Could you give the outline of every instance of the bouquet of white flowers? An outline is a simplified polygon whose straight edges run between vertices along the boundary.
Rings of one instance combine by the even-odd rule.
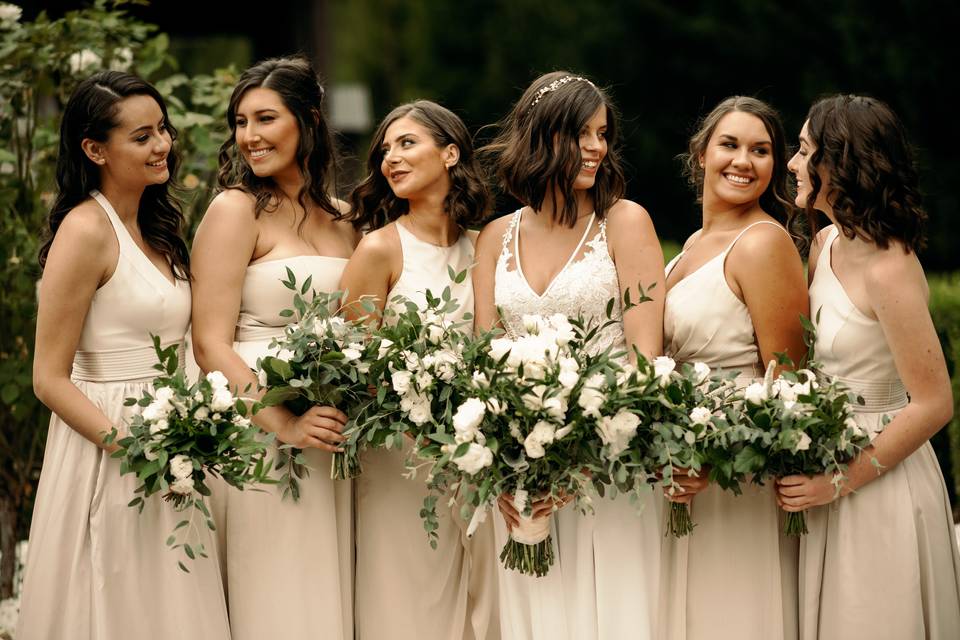
[[[236,488],[267,481],[270,464],[265,458],[267,446],[260,436],[260,430],[249,421],[246,403],[229,390],[226,376],[215,370],[191,385],[179,365],[176,345],[161,349],[159,336],[152,339],[160,362],[154,367],[162,373],[154,381],[154,391],[139,398],[126,398],[125,406],[137,405],[142,408],[131,420],[128,435],[120,437],[116,427],[103,440],[108,444],[116,443],[119,448],[112,456],[121,459],[121,474],[134,473],[138,480],[137,495],[129,504],[142,510],[145,499],[158,492],[179,512],[193,508],[189,518],[179,522],[166,542],[173,549],[181,548],[189,559],[206,556],[203,546],[179,541],[177,531],[184,529],[188,538],[195,531],[194,516],[201,513],[209,530],[215,528],[205,501],[211,492],[206,482],[207,474],[217,475]],[[182,561],[178,563],[185,572],[186,567]]]
[[[448,419],[453,429],[426,434],[429,441],[418,453],[434,460],[428,483],[434,495],[426,501],[421,516],[435,523],[435,497],[456,491],[470,534],[484,518],[486,511],[501,494],[510,494],[522,520],[500,555],[503,565],[530,575],[545,576],[553,559],[549,517],[531,518],[533,500],[561,501],[574,497],[583,511],[589,508],[590,488],[600,483],[605,471],[595,410],[603,403],[596,398],[625,371],[617,361],[627,354],[607,351],[591,356],[591,344],[611,321],[587,324],[580,318],[571,321],[563,315],[524,316],[525,331],[516,337],[498,337],[491,332],[464,345],[461,354],[463,364],[452,379],[456,409]],[[640,421],[627,409],[612,416],[610,428],[623,432],[635,431]]]
[[[692,475],[707,473],[710,480],[726,490],[738,492],[743,476],[735,471],[733,461],[748,431],[735,416],[735,386],[732,379],[737,372],[715,375],[705,363],[685,363],[678,370],[675,361],[666,356],[660,356],[651,363],[661,392],[656,403],[645,403],[644,411],[653,432],[652,442],[649,446],[648,472],[660,474],[662,487],[672,496],[678,487],[674,474],[678,469]],[[693,524],[687,504],[672,502],[668,530],[678,538],[692,532]]]
[[[295,319],[284,329],[284,335],[273,340],[270,345],[275,354],[260,358],[257,362],[260,385],[268,389],[254,409],[282,404],[298,415],[315,405],[335,406],[351,417],[358,415],[361,408],[373,401],[372,387],[382,378],[384,368],[379,352],[379,339],[369,339],[369,333],[363,322],[346,320],[336,315],[341,299],[341,293],[313,292],[307,297],[312,280],[309,276],[299,289],[293,272],[288,268],[284,285],[294,291],[293,308],[281,311],[279,315]],[[302,452],[294,447],[283,445],[279,448],[283,455],[276,467],[284,471],[279,480],[284,496],[291,495],[295,500],[299,498],[299,482],[308,472]],[[353,477],[360,472],[355,450],[334,453],[331,465],[331,478],[342,479]]]
[[[742,421],[750,430],[749,441],[738,454],[734,462],[737,472],[754,474],[755,481],[795,474],[812,475],[823,473],[832,474],[832,480],[837,492],[841,489],[847,464],[870,446],[872,436],[859,426],[854,418],[853,406],[863,401],[840,384],[825,377],[819,377],[810,369],[783,372],[777,379],[773,378],[775,363],[771,360],[763,382],[751,384],[742,393]],[[797,536],[808,533],[804,512],[790,512],[787,516],[784,528],[786,534]],[[873,465],[878,466],[878,461],[873,457]]]

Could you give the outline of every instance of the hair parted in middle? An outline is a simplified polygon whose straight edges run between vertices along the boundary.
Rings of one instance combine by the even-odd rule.
[[[760,207],[768,214],[784,223],[796,243],[802,248],[808,241],[800,215],[793,203],[788,183],[789,172],[787,166],[789,158],[784,128],[778,112],[766,102],[750,96],[730,96],[719,103],[696,124],[696,131],[690,138],[687,151],[679,156],[683,163],[683,172],[691,186],[697,192],[697,202],[702,203],[704,178],[704,170],[701,165],[701,160],[706,152],[708,144],[720,121],[728,114],[734,112],[743,112],[757,117],[763,124],[772,144],[771,154],[774,162],[770,184],[759,200]]]
[[[306,210],[306,197],[339,220],[341,213],[329,195],[335,191],[335,169],[336,151],[332,135],[322,111],[324,90],[310,61],[301,55],[263,60],[242,73],[232,93],[226,115],[231,136],[220,147],[219,158],[218,184],[221,189],[236,188],[251,194],[256,198],[255,212],[257,216],[269,207],[275,196],[275,185],[272,179],[258,177],[236,148],[236,113],[240,102],[248,91],[255,88],[266,88],[276,92],[297,121],[299,136],[296,158],[304,183],[298,195],[299,204]]]
[[[456,114],[441,105],[428,100],[419,100],[395,107],[381,122],[371,140],[367,164],[368,175],[355,187],[350,196],[351,212],[347,217],[357,228],[373,230],[379,228],[407,213],[409,209],[409,201],[395,196],[381,170],[384,155],[383,144],[387,129],[400,118],[409,117],[427,129],[438,147],[456,146],[459,151],[459,160],[448,169],[450,189],[444,200],[444,211],[462,228],[475,226],[482,222],[490,207],[490,194],[474,152],[472,139],[466,126]]]
[[[555,71],[538,77],[526,90],[510,112],[499,124],[499,133],[493,141],[481,149],[479,153],[488,158],[503,190],[524,204],[539,211],[548,199],[554,204],[554,219],[570,227],[575,225],[578,215],[574,184],[582,163],[579,139],[581,131],[599,107],[605,108],[607,120],[606,139],[609,148],[597,171],[594,185],[589,190],[597,217],[603,218],[612,205],[625,195],[625,179],[617,149],[618,113],[606,92],[585,77],[566,71]]]

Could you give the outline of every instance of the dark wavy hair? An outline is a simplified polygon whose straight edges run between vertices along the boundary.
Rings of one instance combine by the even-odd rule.
[[[101,186],[101,168],[87,157],[81,146],[84,139],[105,143],[111,130],[118,126],[117,117],[123,101],[132,96],[144,95],[153,98],[161,109],[164,123],[174,141],[178,133],[169,120],[166,104],[159,92],[149,83],[129,73],[108,70],[99,72],[81,82],[67,101],[61,121],[59,145],[56,168],[57,194],[48,216],[46,236],[39,250],[38,259],[40,266],[44,267],[55,236],[66,214],[89,197],[89,192]],[[146,187],[139,201],[137,219],[144,241],[152,248],[163,255],[172,266],[176,279],[190,280],[189,253],[181,232],[184,220],[179,204],[170,194],[171,181]],[[179,159],[172,145],[166,159],[170,176],[176,175]]]
[[[429,100],[418,100],[395,108],[381,122],[372,138],[367,163],[368,175],[353,190],[350,197],[352,211],[348,217],[358,228],[377,229],[405,214],[409,209],[408,201],[395,196],[381,170],[384,154],[382,147],[387,129],[400,118],[409,117],[427,129],[438,147],[443,148],[452,144],[459,149],[459,161],[449,168],[450,189],[444,200],[444,211],[462,228],[478,225],[486,216],[490,202],[490,195],[475,155],[471,136],[461,119],[447,108]]]
[[[553,203],[558,193],[563,202],[563,208],[554,212],[555,220],[571,227],[575,225],[578,215],[574,191],[574,182],[580,170],[582,161],[579,140],[580,132],[600,106],[606,109],[608,150],[597,171],[595,183],[589,190],[597,216],[603,218],[609,209],[625,192],[625,180],[617,146],[618,114],[606,91],[583,77],[567,71],[556,71],[538,77],[526,90],[510,112],[497,126],[499,133],[493,141],[480,150],[484,158],[488,158],[503,190],[524,204],[539,211],[548,197]]]
[[[805,245],[808,239],[793,201],[788,184],[789,173],[787,165],[789,159],[785,131],[778,112],[766,102],[750,96],[730,96],[721,101],[706,115],[697,122],[695,132],[689,140],[687,151],[679,156],[683,164],[683,174],[697,194],[697,203],[703,203],[704,170],[700,162],[719,123],[727,115],[734,112],[748,113],[758,118],[763,124],[772,144],[771,154],[774,162],[770,184],[758,200],[763,211],[784,223],[798,245]]]
[[[808,159],[808,173],[812,188],[805,207],[812,228],[816,225],[817,215],[813,206],[823,185],[819,173],[821,166],[829,177],[827,196],[838,226],[847,238],[861,237],[886,250],[891,239],[901,240],[906,250],[918,251],[924,247],[924,228],[927,214],[923,207],[912,150],[901,121],[887,104],[874,98],[854,95],[838,95],[819,100],[810,109],[807,119],[808,136],[815,147]]]
[[[255,216],[268,209],[273,210],[279,203],[270,208],[275,194],[275,183],[270,177],[262,178],[257,176],[236,147],[236,114],[239,103],[248,91],[255,88],[266,88],[276,92],[297,121],[299,134],[296,158],[303,180],[303,185],[298,195],[298,203],[306,210],[307,197],[337,220],[342,216],[330,194],[335,191],[335,169],[336,151],[333,137],[322,111],[324,90],[310,61],[302,55],[264,60],[244,71],[232,93],[226,113],[230,135],[220,148],[219,157],[218,185],[222,189],[237,188],[255,197]]]

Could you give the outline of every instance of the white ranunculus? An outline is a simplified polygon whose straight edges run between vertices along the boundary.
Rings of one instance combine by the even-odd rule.
[[[88,49],[73,53],[68,59],[71,71],[74,75],[79,75],[86,74],[100,67],[101,63],[101,57],[93,51]]]
[[[236,400],[229,390],[225,388],[215,389],[213,393],[210,404],[211,409],[216,412],[225,411],[233,407]]]
[[[382,338],[379,344],[378,352],[378,356],[381,360],[386,356],[389,350],[392,346],[394,342],[386,338]]]
[[[399,394],[403,395],[410,391],[412,379],[412,374],[408,371],[396,371],[391,374],[391,380],[393,389]]]
[[[181,454],[178,454],[170,460],[169,465],[170,473],[176,478],[183,478],[190,477],[194,470],[193,462],[189,457]]]
[[[225,375],[219,371],[211,371],[206,376],[207,381],[210,383],[213,389],[223,388],[227,388],[229,383]]]
[[[473,475],[482,469],[491,465],[493,461],[493,453],[488,447],[475,443],[471,442],[467,451],[462,455],[453,460],[459,470],[470,475]]]
[[[151,424],[149,431],[151,435],[155,435],[168,429],[169,423],[167,419],[159,419]]]
[[[696,378],[695,379],[695,383],[699,385],[706,381],[711,372],[711,370],[709,366],[702,362],[695,362],[693,367]]]
[[[192,477],[187,477],[183,478],[177,478],[174,482],[170,484],[170,489],[175,493],[182,495],[189,495],[193,493],[194,489],[194,481]]]
[[[659,356],[654,359],[653,363],[655,375],[660,379],[661,383],[665,383],[669,380],[669,375],[676,369],[676,364],[674,360],[667,356]]]
[[[555,427],[551,423],[541,420],[535,424],[533,430],[529,433],[524,441],[524,445],[527,456],[531,458],[539,458],[545,455],[544,445],[552,443],[555,436]]]
[[[812,442],[810,436],[804,432],[800,432],[800,436],[795,446],[794,451],[803,451],[808,450]]]
[[[744,391],[744,397],[746,401],[756,405],[762,404],[767,398],[767,393],[765,385],[762,383],[757,382],[748,385]]]
[[[612,417],[604,416],[598,422],[597,429],[602,441],[609,447],[609,454],[612,458],[623,452],[629,445],[630,441],[636,433],[640,422],[639,418],[634,414],[626,410],[622,410]]]
[[[475,398],[469,398],[459,406],[452,418],[454,428],[456,433],[455,437],[456,443],[470,442],[474,440],[477,434],[477,429],[482,422],[486,411],[486,406],[482,400]]]
[[[693,424],[705,425],[709,423],[711,416],[711,411],[704,407],[696,407],[690,412],[689,416]]]

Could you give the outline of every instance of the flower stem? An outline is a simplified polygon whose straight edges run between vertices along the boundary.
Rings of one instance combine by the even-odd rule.
[[[784,525],[784,532],[786,535],[799,536],[805,535],[809,533],[806,523],[805,515],[805,511],[798,512],[789,512],[787,513]]]
[[[671,502],[671,507],[669,523],[669,530],[672,535],[677,538],[685,536],[692,533],[694,526],[691,517],[688,505],[684,503]]]
[[[525,574],[541,577],[547,574],[554,561],[554,555],[551,535],[544,540],[534,545],[529,545],[518,542],[511,538],[504,547],[500,555],[500,559],[506,568],[515,570]]]
[[[354,455],[343,452],[334,452],[331,462],[331,479],[338,480],[344,480],[354,478],[360,475],[362,469],[358,457]]]

